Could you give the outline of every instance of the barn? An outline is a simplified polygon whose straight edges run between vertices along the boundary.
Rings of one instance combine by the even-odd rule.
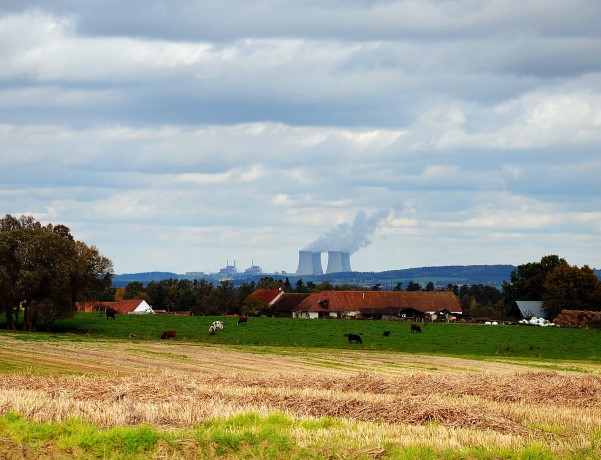
[[[416,320],[421,320],[426,317],[434,318],[438,315],[461,315],[462,311],[456,296],[449,291],[323,291],[318,293],[310,294],[297,305],[294,313],[294,317],[311,319],[320,318],[338,318]]]

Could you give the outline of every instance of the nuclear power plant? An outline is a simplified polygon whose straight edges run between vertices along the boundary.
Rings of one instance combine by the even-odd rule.
[[[389,210],[380,210],[369,215],[363,211],[357,212],[352,224],[343,223],[329,230],[299,251],[299,262],[296,275],[322,275],[321,253],[328,252],[328,260],[326,274],[346,272],[352,272],[350,261],[350,255],[371,243],[370,237],[375,231],[379,223],[389,215]]]
[[[322,275],[323,271],[321,261],[321,252],[314,252],[305,250],[301,250],[299,253],[299,262],[296,274],[299,275]],[[352,271],[350,263],[350,253],[341,251],[328,251],[328,260],[326,274],[342,272],[350,272]]]

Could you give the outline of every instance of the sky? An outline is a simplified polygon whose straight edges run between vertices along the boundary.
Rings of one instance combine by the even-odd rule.
[[[162,271],[214,273],[229,262],[241,271],[255,264],[268,273],[297,271],[298,251],[319,246],[319,250],[350,248],[353,271],[380,271],[428,266],[529,263],[555,253],[573,265],[601,268],[601,4],[596,0],[343,0],[169,0],[0,0],[0,215],[33,215],[39,222],[68,225],[73,235],[113,261],[115,273]]]

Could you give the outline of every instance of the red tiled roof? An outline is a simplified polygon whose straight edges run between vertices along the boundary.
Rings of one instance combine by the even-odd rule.
[[[275,302],[275,311],[282,312],[290,312],[294,311],[299,303],[309,296],[309,294],[301,293],[285,293]]]
[[[125,314],[133,312],[143,301],[142,299],[133,299],[131,300],[122,300],[115,302],[81,302],[77,304],[77,311],[92,312],[97,311],[98,307],[102,308],[111,308],[116,312],[120,314]]]
[[[327,312],[357,311],[363,309],[374,311],[381,309],[399,309],[412,308],[421,312],[445,310],[452,312],[458,312],[462,311],[456,296],[451,291],[434,291],[430,292],[418,291],[324,291],[317,293],[311,294],[300,303],[294,310],[300,311]]]
[[[125,314],[133,312],[143,301],[142,299],[133,299],[131,300],[122,300],[115,302],[103,302],[104,305],[111,308],[120,314]]]
[[[278,297],[283,294],[283,291],[278,289],[258,289],[249,295],[249,297],[254,297],[258,298],[267,305],[271,305]]]

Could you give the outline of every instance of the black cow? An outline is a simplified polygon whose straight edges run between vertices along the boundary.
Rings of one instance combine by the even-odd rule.
[[[107,308],[106,311],[106,316],[107,320],[109,319],[113,319],[114,321],[115,317],[116,311],[110,308]]]
[[[390,331],[386,330],[388,331],[384,331],[383,333],[383,336],[390,336]]]
[[[411,324],[411,333],[421,333],[422,331],[420,326],[416,324]]]
[[[346,337],[348,337],[348,342],[351,343],[356,342],[354,343],[362,344],[362,339],[360,336],[360,335],[349,333],[350,334],[345,334]]]

